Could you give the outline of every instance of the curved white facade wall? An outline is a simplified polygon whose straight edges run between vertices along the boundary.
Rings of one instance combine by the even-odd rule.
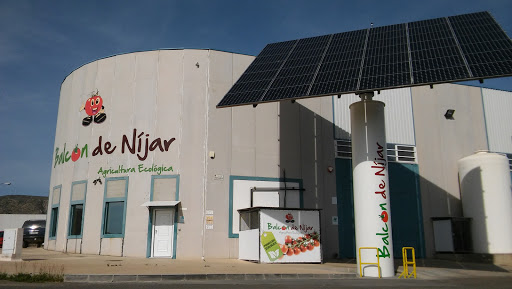
[[[512,253],[512,200],[511,183],[508,159],[505,156],[493,153],[481,152],[464,158],[458,161],[463,212],[465,217],[472,218],[471,222],[473,246],[474,253],[484,253],[497,254]]]
[[[79,253],[126,256],[152,256],[151,227],[152,222],[148,207],[142,205],[149,201],[180,201],[183,206],[169,206],[175,210],[170,217],[183,225],[178,235],[174,225],[168,233],[176,237],[170,249],[178,243],[188,243],[180,251],[183,256],[201,256],[201,250],[193,249],[201,246],[204,233],[204,193],[206,189],[206,173],[209,112],[233,84],[253,59],[254,57],[210,50],[163,50],[125,54],[94,61],[75,70],[62,83],[55,140],[51,179],[47,234],[45,248],[52,250]],[[81,214],[84,210],[82,221],[73,215]],[[228,109],[222,112],[229,116],[232,110]],[[177,256],[175,248],[170,257]]]

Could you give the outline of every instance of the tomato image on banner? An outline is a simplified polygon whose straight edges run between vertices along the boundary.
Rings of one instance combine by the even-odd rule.
[[[284,239],[284,244],[279,244],[281,249],[282,253],[288,256],[298,255],[302,253],[306,253],[308,250],[311,251],[316,247],[320,247],[319,235],[316,231],[310,234],[306,234],[295,239],[288,235]],[[283,258],[278,258],[281,259]]]

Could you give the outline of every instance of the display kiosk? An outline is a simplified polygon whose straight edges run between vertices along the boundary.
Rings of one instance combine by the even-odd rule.
[[[322,258],[320,224],[320,210],[316,209],[298,209],[266,207],[256,207],[238,210],[240,216],[239,241],[239,259],[264,263],[322,263]]]

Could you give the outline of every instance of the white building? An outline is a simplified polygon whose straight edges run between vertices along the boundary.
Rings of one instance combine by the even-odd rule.
[[[321,240],[324,258],[355,257],[350,154],[350,121],[348,105],[357,100],[355,95],[316,98],[285,102],[217,109],[216,105],[255,57],[218,51],[185,49],[140,52],[120,55],[94,61],[75,70],[62,82],[51,178],[47,233],[44,248],[65,252],[122,256],[188,258],[238,258],[238,210],[251,205],[251,187],[270,187],[295,186],[304,189],[289,196],[287,207],[321,208]],[[418,257],[431,257],[436,252],[432,218],[463,217],[458,175],[457,161],[481,149],[512,155],[512,120],[509,112],[512,108],[512,93],[453,84],[386,90],[374,98],[386,103],[386,128],[395,255],[399,258],[402,246],[415,246]],[[448,109],[456,111],[452,118],[444,116]]]

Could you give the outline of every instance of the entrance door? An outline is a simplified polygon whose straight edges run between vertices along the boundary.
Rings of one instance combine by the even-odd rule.
[[[174,226],[174,208],[169,209],[155,209],[153,217],[153,228],[152,257],[173,257],[173,248]]]

